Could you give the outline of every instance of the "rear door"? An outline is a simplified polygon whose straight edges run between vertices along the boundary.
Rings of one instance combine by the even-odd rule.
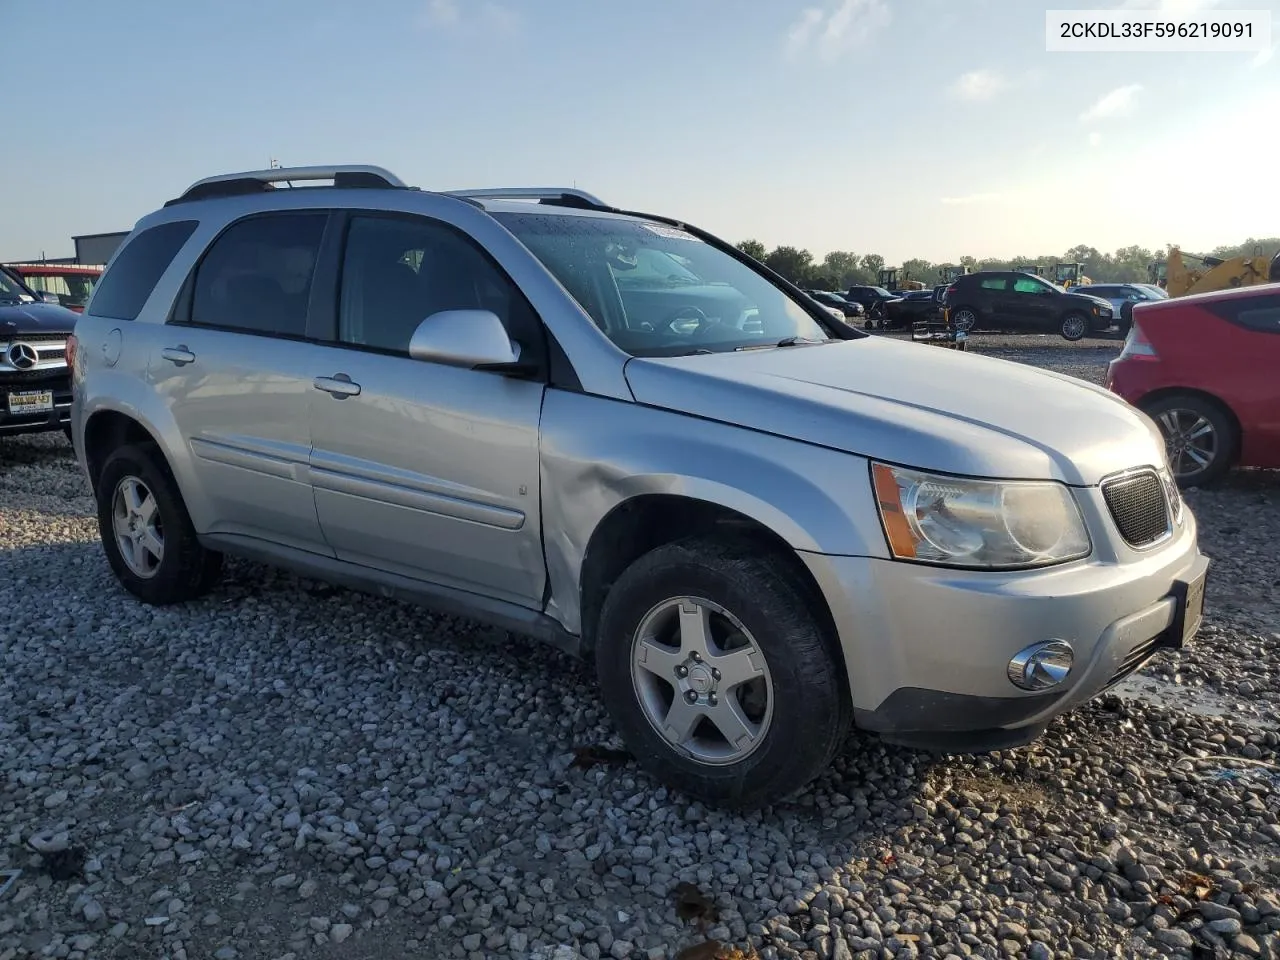
[[[1005,274],[993,274],[976,277],[972,287],[972,298],[979,313],[979,322],[991,324],[995,326],[1006,326],[1009,322],[1009,281]]]
[[[169,407],[190,452],[193,473],[211,507],[206,532],[261,540],[332,556],[321,535],[309,478],[311,443],[308,416],[320,348],[308,341],[307,327],[314,269],[330,216],[324,211],[257,214],[231,224],[196,263],[149,363],[155,389]]]

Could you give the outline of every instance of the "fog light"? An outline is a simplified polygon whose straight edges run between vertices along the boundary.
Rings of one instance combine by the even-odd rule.
[[[1021,689],[1031,691],[1044,691],[1061,684],[1068,677],[1073,664],[1074,656],[1071,644],[1061,640],[1051,640],[1033,644],[1023,649],[1009,662],[1007,674],[1011,682]]]

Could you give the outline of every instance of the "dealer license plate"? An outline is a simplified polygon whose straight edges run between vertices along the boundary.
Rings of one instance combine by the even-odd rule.
[[[54,408],[53,391],[33,391],[11,392],[8,396],[8,410],[11,415],[34,414],[51,412]]]

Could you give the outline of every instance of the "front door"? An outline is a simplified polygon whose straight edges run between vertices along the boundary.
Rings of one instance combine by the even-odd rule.
[[[193,475],[210,510],[204,533],[240,535],[330,555],[320,530],[308,476],[311,445],[308,417],[319,348],[305,341],[313,274],[328,217],[323,211],[257,215],[235,223],[218,238],[197,265],[170,322],[160,329],[151,353],[150,370],[157,393],[163,397],[190,451]]]
[[[1012,318],[1016,318],[1018,325],[1024,328],[1043,330],[1050,330],[1056,328],[1056,307],[1057,299],[1052,288],[1038,278],[1028,275],[1019,275],[1012,278],[1007,310]]]
[[[411,359],[408,342],[418,324],[429,315],[447,309],[488,309],[498,314],[532,358],[542,335],[530,306],[507,276],[463,234],[447,224],[425,218],[371,213],[352,215],[343,253],[335,344],[320,348],[311,376],[321,378],[310,391],[312,481],[322,530],[339,559],[540,609],[545,585],[539,506],[539,427],[544,383]]]

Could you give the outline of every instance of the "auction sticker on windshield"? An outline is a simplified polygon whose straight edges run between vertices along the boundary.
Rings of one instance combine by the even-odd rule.
[[[701,243],[702,241],[695,236],[677,228],[661,225],[642,223],[641,227],[651,233],[666,238]]]

